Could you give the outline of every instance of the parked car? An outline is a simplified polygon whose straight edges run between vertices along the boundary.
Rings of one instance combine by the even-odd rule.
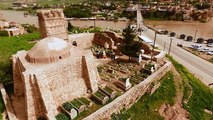
[[[191,48],[196,49],[198,49],[202,47],[201,45],[191,45]]]
[[[185,34],[181,34],[179,38],[184,40],[186,37],[186,35]]]
[[[203,43],[204,42],[204,38],[198,38],[196,42],[199,43]]]
[[[203,52],[207,52],[211,51],[207,48],[201,48],[201,50],[199,51]]]
[[[180,43],[177,43],[177,46],[182,47],[184,46]]]
[[[193,39],[193,37],[191,36],[187,36],[186,41],[192,41]]]
[[[213,55],[213,51],[210,51],[206,53],[209,55]]]
[[[206,45],[209,47],[213,47],[213,43],[210,43]]]
[[[166,35],[168,35],[169,31],[165,30],[163,34]]]
[[[177,34],[175,32],[171,32],[170,35],[170,37],[173,37]]]
[[[213,38],[211,38],[207,40],[207,44],[213,43]]]

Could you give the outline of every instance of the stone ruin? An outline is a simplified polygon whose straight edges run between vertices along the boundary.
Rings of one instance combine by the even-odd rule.
[[[65,40],[68,40],[67,25],[67,21],[65,21],[63,11],[62,9],[54,9],[50,10],[42,10],[38,11],[37,15],[38,17],[39,23],[39,27],[42,38],[48,37],[51,36],[57,37]]]
[[[23,111],[25,114],[24,119],[31,120],[37,120],[37,118],[42,117],[46,118],[48,120],[54,120],[59,111],[58,110],[63,103],[85,95],[85,96],[89,95],[88,92],[95,93],[98,89],[98,81],[100,80],[94,60],[93,53],[89,50],[85,50],[79,47],[74,46],[63,39],[67,38],[66,26],[65,23],[62,18],[63,18],[62,10],[46,10],[38,12],[40,28],[42,33],[42,37],[47,37],[35,44],[33,48],[28,51],[19,51],[14,55],[12,56],[13,68],[14,92],[14,97],[18,99],[23,97],[24,101],[23,106]]]

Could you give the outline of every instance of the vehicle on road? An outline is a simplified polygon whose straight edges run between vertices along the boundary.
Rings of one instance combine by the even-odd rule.
[[[170,35],[170,37],[173,37],[177,34],[175,32],[171,32]]]
[[[192,41],[193,39],[193,37],[191,36],[187,36],[186,41]]]
[[[204,38],[198,38],[196,42],[199,43],[203,43],[204,42]]]
[[[211,55],[213,55],[213,51],[208,51],[210,52],[206,52],[206,54]]]
[[[195,49],[199,49],[203,46],[199,45],[198,45],[194,44],[196,45],[191,45],[191,48]]]
[[[177,43],[177,46],[182,47],[184,46],[180,43]]]
[[[211,51],[207,48],[199,48],[198,51],[203,52],[208,52]]]
[[[213,47],[213,43],[210,43],[206,45],[209,47]]]

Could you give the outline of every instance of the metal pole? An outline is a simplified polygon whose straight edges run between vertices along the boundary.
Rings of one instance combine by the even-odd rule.
[[[170,44],[168,53],[170,56],[171,47],[173,39],[171,37]]]
[[[151,61],[152,63],[154,49],[155,47],[155,45],[157,34],[156,30],[155,32],[154,41],[152,50],[151,55]]]
[[[166,46],[166,42],[164,42],[164,47],[163,51],[165,51]]]
[[[94,16],[94,30],[96,26],[96,18]]]
[[[196,37],[197,31],[196,29],[194,37],[194,42],[196,39]]]

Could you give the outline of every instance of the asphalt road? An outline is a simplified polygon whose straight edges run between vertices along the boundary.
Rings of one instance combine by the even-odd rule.
[[[174,59],[185,66],[189,71],[199,78],[203,83],[207,85],[211,83],[213,83],[213,64],[207,61],[202,59],[202,58],[196,56],[183,49],[182,48],[177,46],[177,43],[181,41],[179,39],[170,37],[165,35],[161,35],[157,34],[157,37],[156,42],[162,50],[163,49],[164,45],[166,45],[165,50],[167,53],[169,50],[169,48],[170,40],[173,39],[171,47],[170,55],[173,56]],[[147,31],[142,32],[142,36],[143,35],[151,39],[154,39],[154,31],[150,29],[147,29]]]
[[[177,61],[182,64],[192,73],[205,84],[208,85],[211,83],[213,83],[213,64],[201,58],[196,56],[185,50],[180,47],[176,46],[178,45],[176,44],[180,42],[180,40],[174,37],[173,38],[168,36],[164,35],[157,34],[156,41],[158,47],[167,52],[169,51],[169,46],[171,39],[173,39],[172,41],[170,55]],[[139,29],[140,27],[144,30],[141,34],[153,40],[154,40],[154,36],[155,32],[153,31],[154,30],[148,29],[144,26],[143,25],[143,19],[139,10],[137,10],[137,25]],[[141,22],[141,23],[138,22],[142,21]],[[183,41],[182,44],[184,44]],[[164,47],[165,45],[165,49]]]

